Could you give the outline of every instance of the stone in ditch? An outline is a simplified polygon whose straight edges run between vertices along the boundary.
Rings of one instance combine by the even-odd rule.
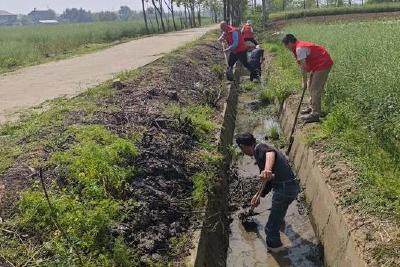
[[[118,90],[122,89],[123,87],[124,89],[124,84],[122,83],[120,79],[114,79],[112,83],[112,87]]]

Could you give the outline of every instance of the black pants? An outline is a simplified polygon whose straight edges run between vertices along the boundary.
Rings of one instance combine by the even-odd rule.
[[[258,42],[253,38],[246,38],[243,40],[248,41],[252,42],[254,45],[258,45]]]
[[[247,54],[246,51],[235,54],[236,53],[232,52],[229,54],[228,65],[231,69],[238,60],[242,63],[242,65],[248,69],[251,74],[253,72],[253,68],[251,66],[248,62],[247,58]]]
[[[250,63],[251,67],[252,65],[252,70],[253,70],[250,75],[250,81],[253,81],[255,79],[259,79],[261,76],[261,64],[255,65]]]

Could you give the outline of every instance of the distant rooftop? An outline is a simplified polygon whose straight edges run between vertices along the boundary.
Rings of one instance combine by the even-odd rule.
[[[40,23],[45,24],[55,24],[60,23],[56,20],[39,20]]]
[[[0,11],[0,16],[15,16],[15,14],[13,14],[7,11],[1,10]]]

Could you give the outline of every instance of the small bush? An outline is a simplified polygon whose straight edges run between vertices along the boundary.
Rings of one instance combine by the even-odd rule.
[[[246,91],[250,91],[254,90],[257,86],[258,85],[253,82],[248,80],[242,83],[242,88]]]
[[[266,136],[268,140],[279,140],[280,136],[280,131],[278,127],[279,126],[273,126],[267,129],[267,131]]]
[[[48,255],[54,255],[48,261],[61,266],[73,266],[79,263],[78,256],[74,253],[77,250],[87,266],[131,266],[129,262],[134,258],[135,254],[125,246],[123,239],[112,233],[112,228],[123,218],[120,210],[121,204],[114,196],[123,194],[125,183],[134,176],[133,161],[138,152],[130,140],[125,140],[106,130],[103,126],[93,125],[89,126],[70,126],[64,136],[64,142],[68,140],[65,151],[54,153],[49,161],[49,165],[54,165],[57,180],[48,185],[49,199],[52,206],[51,210],[43,193],[34,189],[26,191],[21,195],[18,214],[14,219],[15,224],[19,231],[42,240]],[[68,235],[68,240],[55,224],[55,219],[64,232]]]
[[[166,110],[166,114],[176,117],[181,120],[190,119],[195,127],[195,134],[198,140],[205,140],[208,134],[213,131],[217,127],[216,123],[212,121],[212,117],[213,111],[209,106],[197,106],[181,107],[175,104],[171,104]]]
[[[210,69],[212,73],[213,73],[221,80],[223,80],[225,72],[225,69],[222,65],[218,64],[213,64]]]
[[[213,174],[206,172],[199,172],[192,176],[193,186],[194,188],[192,193],[193,203],[195,206],[200,207],[205,206],[207,202],[207,199],[209,191],[212,185],[213,179]]]

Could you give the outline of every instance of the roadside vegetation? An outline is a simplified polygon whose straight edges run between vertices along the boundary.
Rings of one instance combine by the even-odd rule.
[[[15,27],[0,27],[0,74],[11,71],[23,66],[34,65],[53,60],[62,59],[74,55],[91,52],[108,47],[117,43],[148,34],[145,25],[141,20],[130,20],[128,21],[118,21],[87,23],[82,23],[51,25],[39,25]],[[156,28],[150,27],[149,34],[153,34],[158,32]],[[205,25],[211,22],[208,18],[203,18],[202,23]],[[182,24],[176,24],[177,30],[181,30]]]
[[[124,89],[117,90],[108,82],[71,99],[57,99],[44,104],[42,109],[29,111],[21,120],[0,125],[0,169],[1,185],[5,184],[6,191],[0,191],[0,266],[154,266],[184,262],[192,241],[190,234],[192,210],[203,210],[223,156],[218,151],[215,137],[218,126],[217,120],[222,103],[214,100],[210,105],[210,92],[223,86],[222,82],[210,68],[221,62],[220,51],[212,45],[204,46],[217,36],[213,34],[199,41],[203,51],[199,54],[196,44],[192,44],[140,70],[123,72],[118,76],[124,84]],[[194,90],[193,86],[200,82],[203,88]],[[179,83],[178,91],[168,91]],[[164,68],[167,61],[170,68]]]
[[[322,125],[309,134],[310,142],[321,140],[331,143],[332,149],[338,149],[343,152],[344,157],[352,163],[358,171],[357,191],[347,200],[348,204],[358,204],[367,212],[400,222],[400,143],[400,95],[397,82],[400,72],[397,59],[400,55],[397,45],[400,34],[400,21],[395,21],[339,23],[326,25],[306,24],[289,25],[284,28],[285,33],[293,33],[300,39],[311,41],[325,46],[330,52],[334,60],[335,64],[329,78],[323,102],[323,112],[327,114],[326,118]],[[281,101],[290,93],[300,88],[300,78],[298,68],[289,51],[284,50],[277,37],[276,41],[272,41],[266,46],[275,51],[275,55],[269,75],[268,90]]]

